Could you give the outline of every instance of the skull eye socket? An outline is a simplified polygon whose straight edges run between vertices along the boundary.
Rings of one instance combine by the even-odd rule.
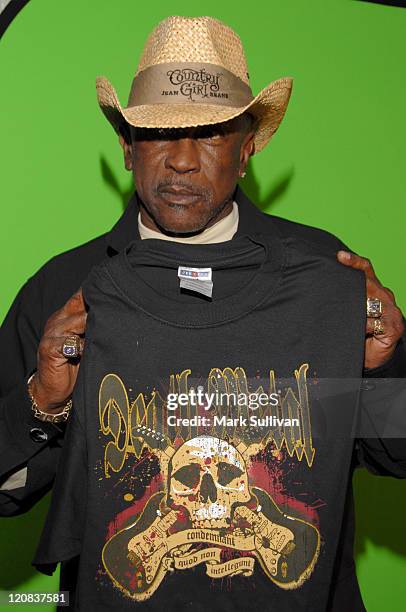
[[[219,462],[218,467],[218,482],[221,486],[225,486],[229,484],[233,480],[243,474],[243,471],[235,465],[223,462]]]
[[[199,484],[201,475],[200,470],[200,465],[196,463],[191,463],[191,464],[184,466],[180,468],[173,474],[173,478],[188,488],[195,488]]]

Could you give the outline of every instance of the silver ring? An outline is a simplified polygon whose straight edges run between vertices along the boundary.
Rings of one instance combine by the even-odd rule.
[[[380,299],[376,298],[368,298],[367,301],[367,317],[376,318],[378,318],[382,316],[383,312],[382,303]]]

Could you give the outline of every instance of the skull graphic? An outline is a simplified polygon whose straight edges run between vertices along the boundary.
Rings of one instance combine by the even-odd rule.
[[[245,462],[238,450],[226,441],[215,437],[201,436],[189,440],[179,447],[172,458],[169,475],[168,498],[168,505],[172,507],[183,507],[187,512],[194,527],[219,528],[229,526],[234,505],[248,502],[251,498]]]

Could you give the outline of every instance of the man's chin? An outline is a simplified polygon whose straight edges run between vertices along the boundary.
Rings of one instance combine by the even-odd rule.
[[[216,218],[223,212],[224,206],[215,207],[207,201],[199,199],[198,201],[182,204],[167,201],[160,199],[157,201],[150,202],[148,206],[144,204],[144,208],[157,227],[156,229],[161,232],[170,235],[182,237],[192,236],[202,232],[215,221]]]
[[[155,222],[161,232],[169,234],[186,236],[201,233],[209,223],[211,219],[206,216],[202,217],[192,213],[197,213],[195,206],[185,207],[172,206],[167,209],[166,214],[160,214],[155,216]]]

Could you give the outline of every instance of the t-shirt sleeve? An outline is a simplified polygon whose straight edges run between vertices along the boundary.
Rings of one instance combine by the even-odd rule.
[[[63,447],[58,467],[50,506],[46,520],[32,564],[43,573],[52,575],[58,563],[80,555],[85,524],[87,495],[87,451],[84,420],[84,383],[85,379],[83,363],[82,362],[72,398],[73,402],[72,410],[67,426]]]

